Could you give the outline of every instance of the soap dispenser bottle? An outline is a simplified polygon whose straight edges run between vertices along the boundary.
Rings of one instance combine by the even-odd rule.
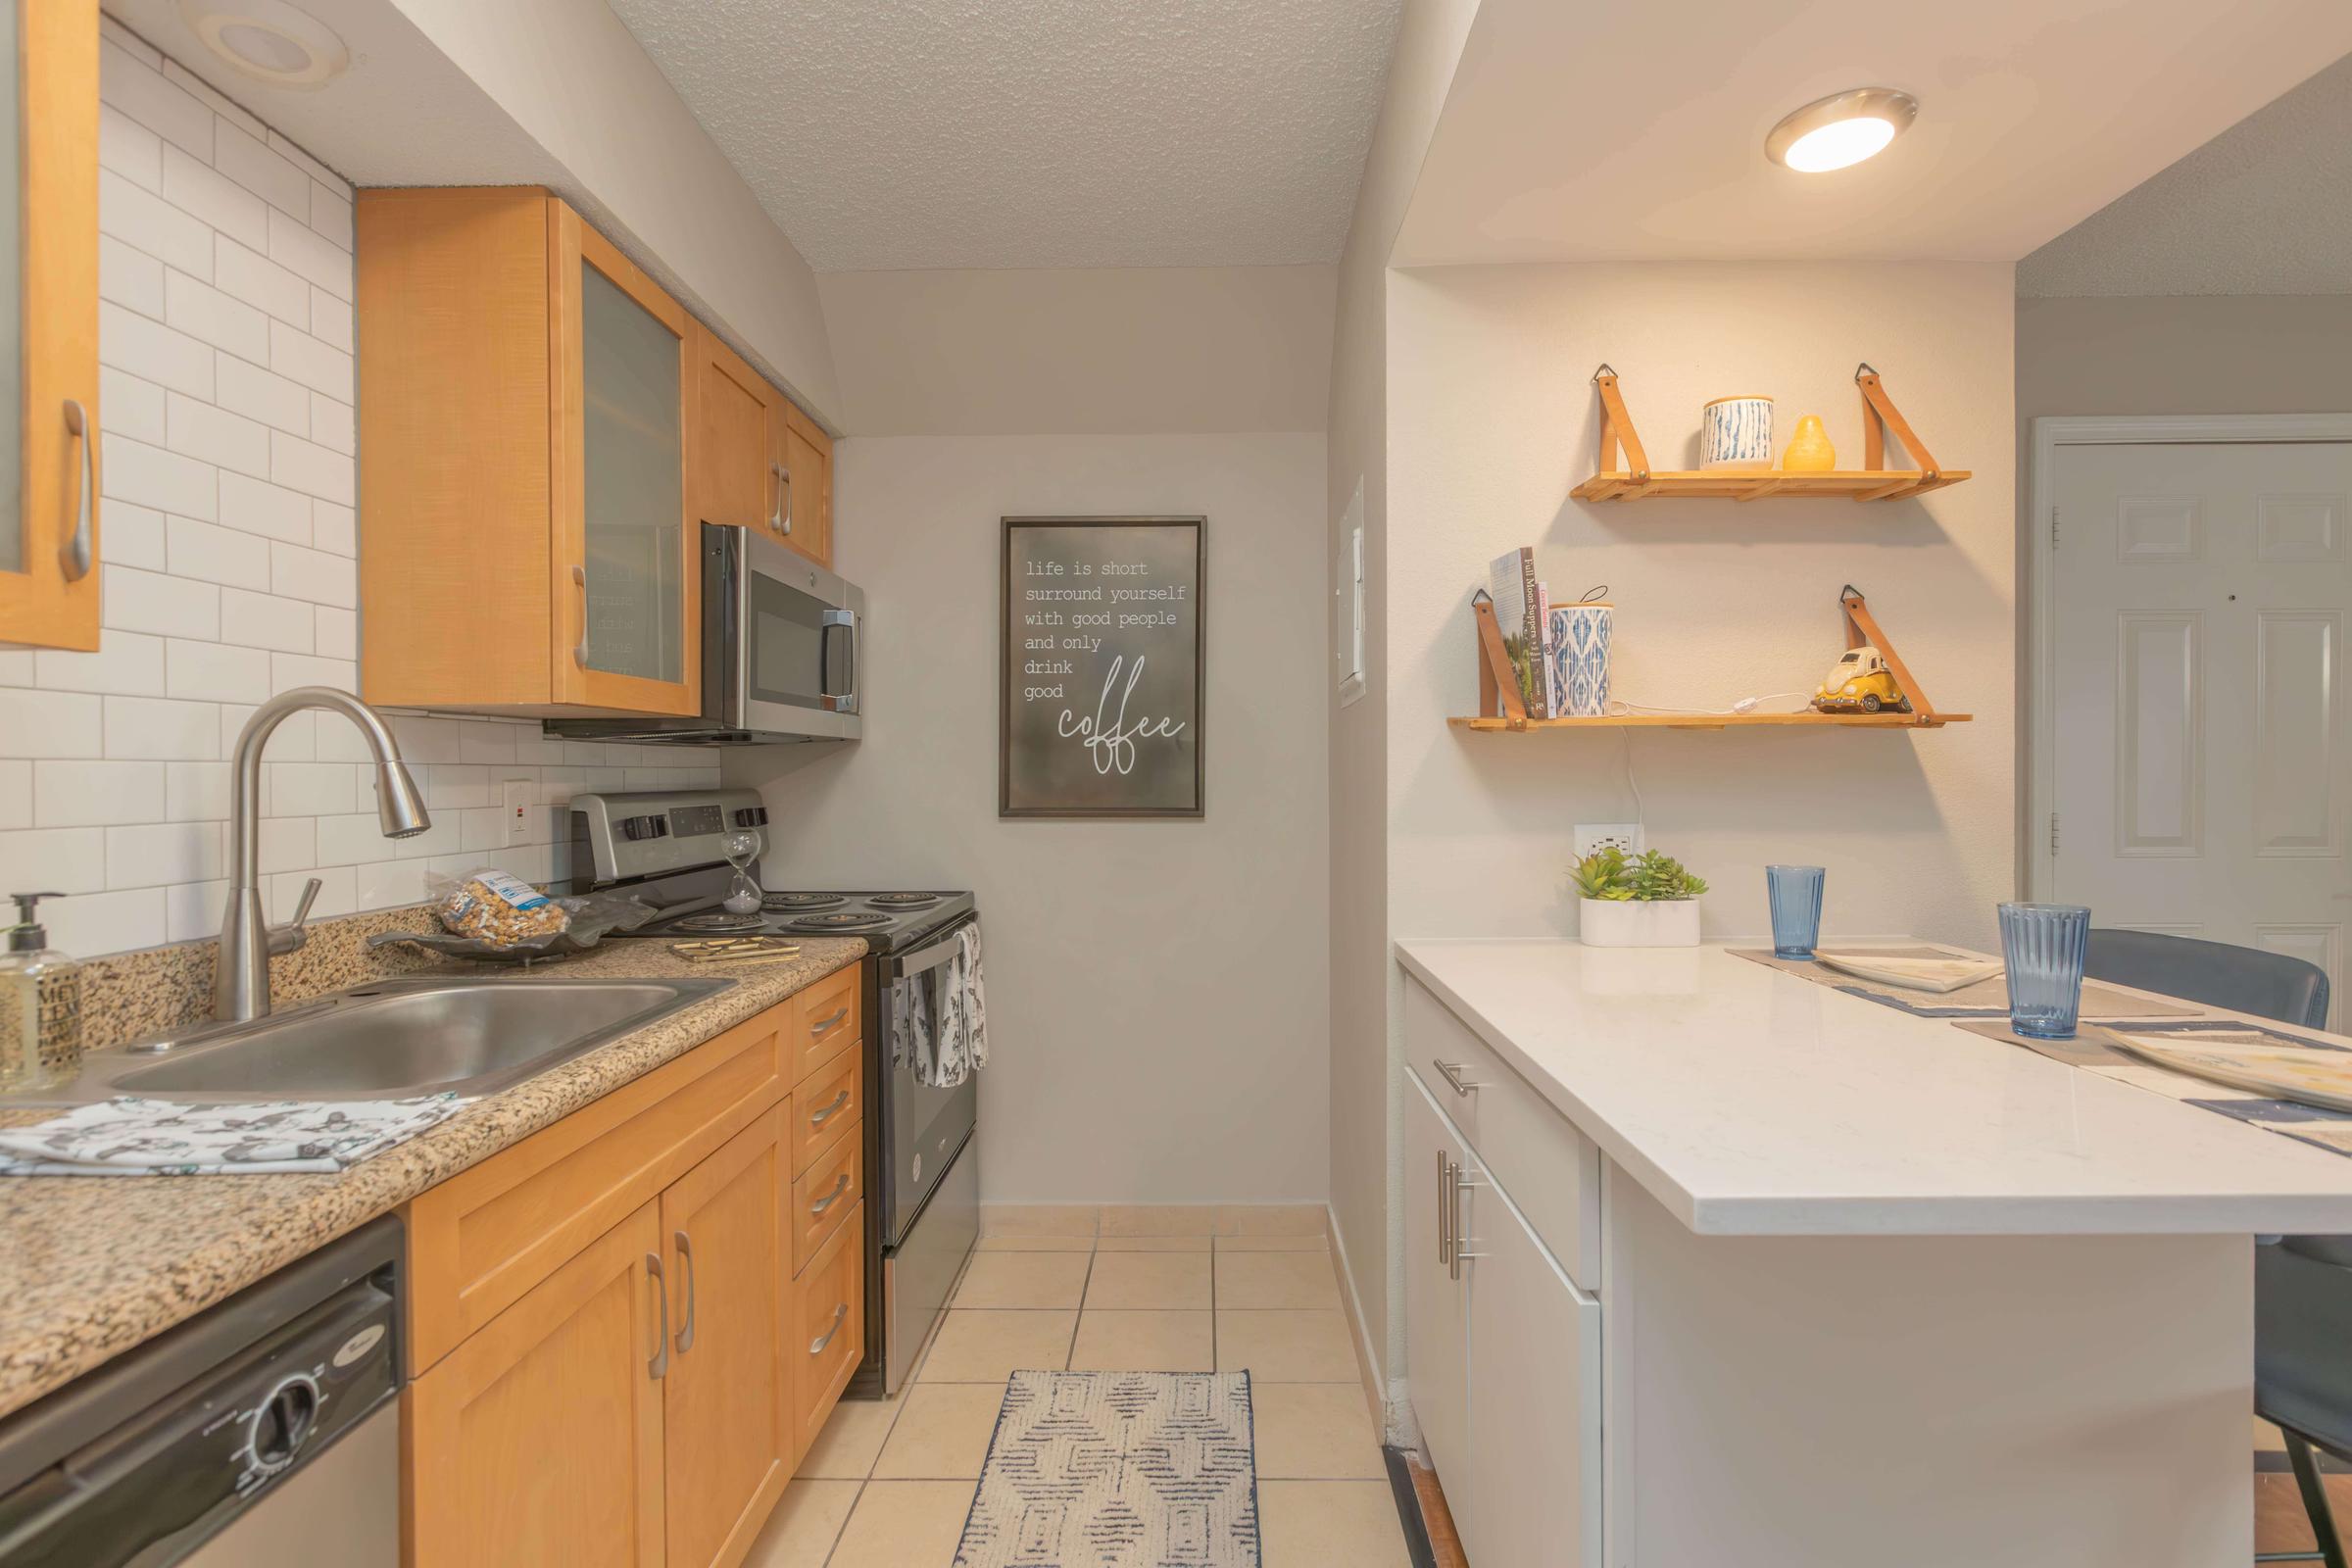
[[[10,894],[18,908],[18,921],[7,929],[7,951],[0,955],[0,1095],[68,1083],[77,1075],[81,1056],[80,965],[69,956],[47,948],[46,930],[37,917],[38,901],[63,896],[56,893]]]

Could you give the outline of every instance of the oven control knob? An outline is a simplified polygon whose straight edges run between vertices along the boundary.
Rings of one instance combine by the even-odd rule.
[[[733,814],[736,825],[743,828],[765,826],[769,820],[768,812],[764,807],[738,808]]]
[[[666,819],[660,815],[645,815],[622,819],[618,824],[622,837],[630,841],[640,841],[665,837],[668,831]]]
[[[319,1401],[318,1388],[311,1378],[299,1375],[285,1379],[270,1394],[251,1421],[250,1444],[254,1466],[264,1474],[273,1474],[290,1464],[316,1427]]]

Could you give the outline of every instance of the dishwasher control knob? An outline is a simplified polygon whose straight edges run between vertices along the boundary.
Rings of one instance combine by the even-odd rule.
[[[295,1376],[282,1381],[270,1394],[253,1418],[250,1441],[255,1467],[265,1474],[273,1474],[290,1464],[316,1426],[319,1400],[317,1385],[308,1376]]]

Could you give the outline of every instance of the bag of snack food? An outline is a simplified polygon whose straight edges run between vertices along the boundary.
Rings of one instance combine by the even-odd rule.
[[[479,867],[461,879],[428,877],[427,882],[438,918],[447,932],[503,950],[545,947],[554,943],[570,925],[570,914],[562,905],[519,878],[493,867]]]

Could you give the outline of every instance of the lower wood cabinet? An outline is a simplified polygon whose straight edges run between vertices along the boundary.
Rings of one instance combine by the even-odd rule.
[[[797,1283],[794,1342],[799,1427],[795,1463],[814,1441],[862,1356],[864,1335],[862,1255],[859,1245],[863,1232],[861,1202],[851,1209],[828,1242],[820,1248]]]
[[[1561,1271],[1475,1146],[1450,1124],[1418,1074],[1408,1073],[1405,1109],[1407,1377],[1413,1410],[1470,1563],[1526,1568],[1599,1568],[1601,1557],[1601,1309]]]

